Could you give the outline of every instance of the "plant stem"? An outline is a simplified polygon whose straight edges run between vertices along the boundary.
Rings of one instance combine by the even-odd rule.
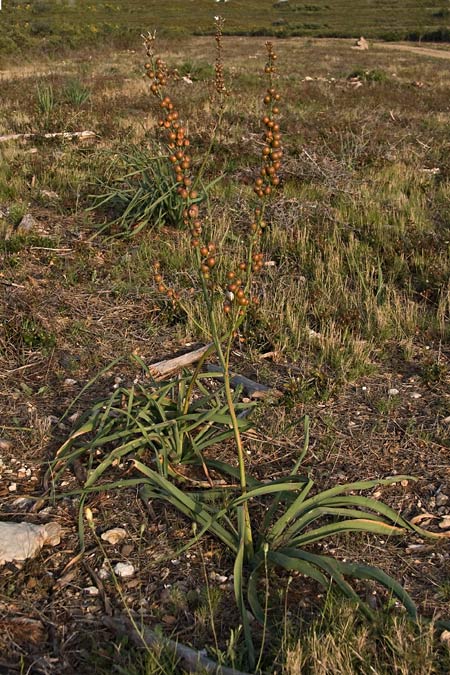
[[[245,455],[237,417],[234,404],[230,380],[229,364],[231,348],[233,336],[233,331],[230,332],[226,347],[225,354],[222,347],[216,322],[211,297],[204,276],[200,273],[200,279],[213,341],[219,362],[223,370],[223,379],[226,398],[232,424],[238,457],[239,477],[241,492],[243,496],[247,491],[247,483],[245,465]],[[251,560],[254,554],[253,539],[250,517],[248,507],[248,502],[246,501],[243,506],[245,523],[244,534],[244,544],[245,556],[247,560]],[[200,267],[201,260],[199,251],[196,249],[198,267]]]

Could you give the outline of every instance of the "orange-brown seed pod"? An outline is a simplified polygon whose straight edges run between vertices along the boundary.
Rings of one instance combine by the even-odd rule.
[[[209,251],[209,249],[205,246],[203,246],[200,250],[200,254],[204,257],[208,255]]]
[[[213,268],[214,267],[216,263],[216,259],[212,256],[210,256],[207,260],[207,264],[209,268]]]

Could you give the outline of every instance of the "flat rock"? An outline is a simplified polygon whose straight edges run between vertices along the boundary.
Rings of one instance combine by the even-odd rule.
[[[106,542],[114,545],[121,542],[127,535],[127,531],[123,528],[113,528],[101,534],[101,539]]]
[[[4,522],[0,522],[0,564],[7,562],[20,562],[35,556],[40,549],[45,545],[55,546],[60,543],[61,533],[61,528],[59,524],[54,521],[44,525],[37,525],[25,522],[18,523]]]

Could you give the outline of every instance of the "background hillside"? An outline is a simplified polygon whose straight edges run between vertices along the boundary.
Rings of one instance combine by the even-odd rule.
[[[362,34],[367,37],[388,40],[416,40],[449,41],[450,8],[447,0],[357,0],[310,0],[306,2],[295,0],[218,0],[173,0],[163,3],[158,0],[111,0],[34,0],[30,3],[19,0],[4,0],[0,18],[0,53],[15,53],[37,47],[51,52],[55,49],[74,48],[102,41],[112,42],[123,47],[135,45],[140,32],[157,27],[161,34],[169,36],[206,33],[210,31],[214,14],[221,13],[226,19],[226,30],[231,34],[298,36],[356,37]]]

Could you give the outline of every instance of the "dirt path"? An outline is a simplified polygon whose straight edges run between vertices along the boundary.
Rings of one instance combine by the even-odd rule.
[[[450,60],[450,50],[433,48],[421,47],[402,43],[388,42],[372,42],[373,47],[395,50],[393,51],[403,51],[430,57],[433,57],[443,59]]]

